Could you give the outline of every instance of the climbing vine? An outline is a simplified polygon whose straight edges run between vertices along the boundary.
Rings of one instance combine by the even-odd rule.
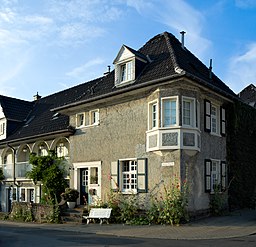
[[[229,164],[229,180],[232,181],[229,190],[229,203],[231,207],[236,207],[245,208],[243,207],[255,208],[256,204],[256,147],[255,143],[256,137],[256,109],[245,104],[237,100],[232,106],[230,106],[228,118],[227,153],[227,157]]]

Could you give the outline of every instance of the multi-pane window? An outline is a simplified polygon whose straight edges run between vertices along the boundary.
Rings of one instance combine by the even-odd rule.
[[[205,131],[214,134],[220,134],[223,136],[225,136],[226,132],[226,112],[224,107],[212,104],[212,102],[206,99],[205,100],[205,105],[204,109],[205,119]]]
[[[197,124],[198,121],[197,116],[199,116],[199,108],[197,108],[196,102],[194,98],[189,98],[183,97],[182,102],[182,122],[183,126],[196,127],[198,127]]]
[[[184,100],[183,103],[183,124],[186,125],[191,125],[191,102],[186,100]]]
[[[153,104],[152,105],[152,128],[156,128],[157,126],[157,104],[155,103]]]
[[[218,110],[216,106],[212,105],[211,108],[211,132],[217,134],[218,132]]]
[[[166,98],[168,99],[163,99],[162,104],[162,126],[165,127],[169,127],[177,124],[177,100],[172,98]]]
[[[224,161],[209,159],[210,160],[205,160],[205,190],[206,192],[210,192],[212,193],[216,191],[223,191],[226,189],[227,183],[227,173],[226,162]]]
[[[121,161],[122,173],[122,191],[133,191],[137,189],[137,161],[135,160],[124,160],[126,161]]]
[[[121,74],[120,72],[121,77],[120,75],[120,80],[121,82],[126,81],[128,81],[132,79],[132,61],[126,63],[122,65],[121,65],[120,70]]]
[[[97,110],[94,110],[77,114],[76,117],[76,127],[85,127],[94,125],[98,125],[99,123],[99,109],[95,109]]]

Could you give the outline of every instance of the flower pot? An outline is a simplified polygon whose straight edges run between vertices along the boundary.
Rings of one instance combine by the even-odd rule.
[[[76,202],[67,202],[68,208],[71,209],[75,208]]]

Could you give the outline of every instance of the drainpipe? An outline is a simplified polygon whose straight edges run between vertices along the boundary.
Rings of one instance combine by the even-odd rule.
[[[6,145],[13,150],[14,157],[13,162],[13,183],[17,188],[17,200],[19,203],[19,190],[18,192],[19,185],[20,184],[16,183],[16,174],[15,176],[16,170],[16,149],[12,146],[9,144]]]

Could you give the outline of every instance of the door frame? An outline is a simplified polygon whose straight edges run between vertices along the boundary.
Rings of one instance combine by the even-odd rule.
[[[72,186],[80,192],[80,183],[81,185],[80,177],[81,179],[80,170],[83,169],[87,168],[89,169],[93,167],[97,167],[98,169],[98,185],[97,187],[98,195],[97,195],[100,200],[101,198],[101,189],[102,173],[101,171],[102,161],[94,161],[92,162],[83,162],[73,163],[74,170],[73,185],[70,186]],[[79,198],[77,201],[79,205],[81,200],[80,195],[79,194]],[[90,187],[89,188],[90,190]]]

